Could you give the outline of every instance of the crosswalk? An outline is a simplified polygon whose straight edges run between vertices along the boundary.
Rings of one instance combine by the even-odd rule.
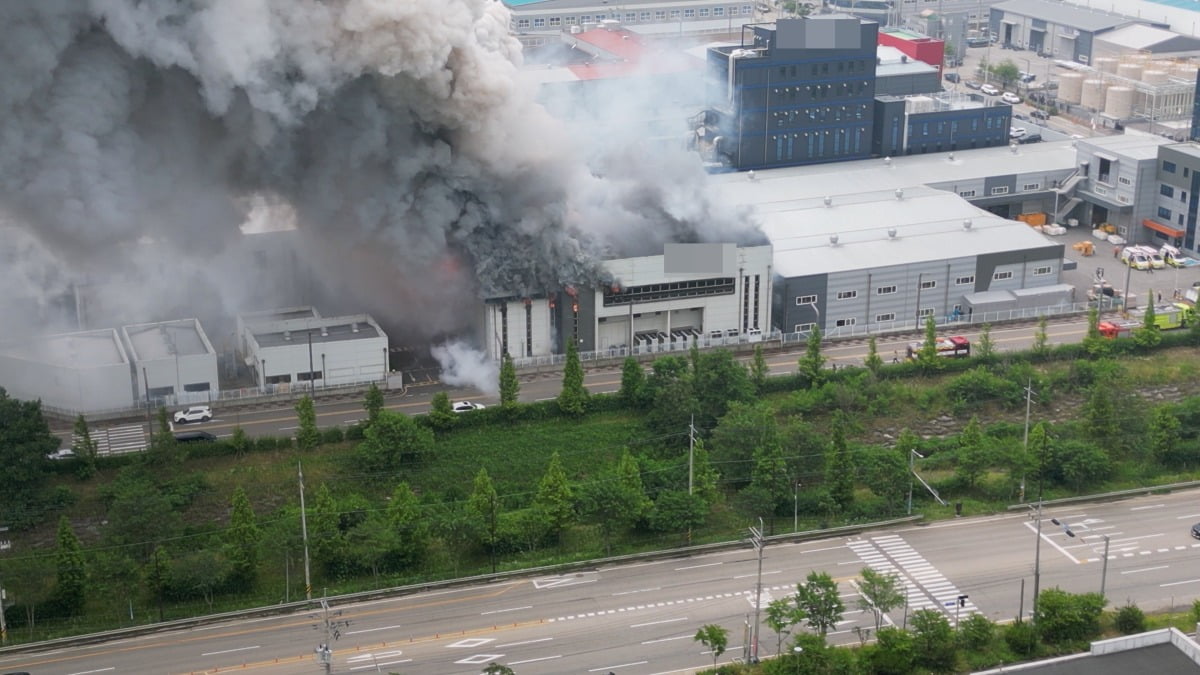
[[[140,423],[121,425],[94,430],[91,435],[92,439],[97,443],[97,454],[101,456],[143,451],[147,446],[147,437],[145,425]],[[72,436],[72,445],[78,437]]]
[[[933,609],[945,613],[953,626],[956,616],[963,618],[980,611],[968,597],[961,608],[956,607],[961,594],[955,585],[898,535],[884,535],[868,539],[859,539],[848,542],[848,546],[872,569],[883,574],[895,574],[902,582],[907,599],[907,605],[909,613],[923,609]]]

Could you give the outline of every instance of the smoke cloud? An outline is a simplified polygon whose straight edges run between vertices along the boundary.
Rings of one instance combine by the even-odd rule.
[[[441,381],[452,386],[471,387],[485,395],[496,397],[499,393],[499,370],[497,364],[488,358],[486,354],[460,341],[453,341],[448,343],[432,346],[431,352],[442,368]]]
[[[89,328],[189,316],[224,316],[273,304],[316,303],[339,312],[370,311],[408,337],[425,338],[461,329],[472,321],[478,296],[526,294],[601,280],[598,256],[652,254],[663,241],[695,241],[746,228],[742,215],[713,208],[702,193],[702,173],[693,160],[588,149],[541,106],[519,76],[520,46],[507,32],[508,12],[495,0],[218,0],[202,3],[149,0],[8,0],[0,3],[0,184],[0,263],[0,282],[23,300],[0,299],[0,325],[32,323],[75,283],[96,296],[85,317]],[[280,205],[295,232],[248,235],[238,228],[266,203]]]

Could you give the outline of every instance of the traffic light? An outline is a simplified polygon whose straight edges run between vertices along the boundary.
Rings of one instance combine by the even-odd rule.
[[[958,607],[963,608],[969,596],[965,594],[957,596]]]

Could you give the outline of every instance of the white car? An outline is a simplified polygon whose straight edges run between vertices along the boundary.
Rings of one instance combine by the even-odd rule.
[[[62,460],[74,458],[75,454],[71,448],[64,448],[63,449],[59,449],[47,455],[47,458],[51,460]]]
[[[1000,94],[1000,90],[995,86],[991,84],[985,84],[979,89],[982,93],[993,96]]]
[[[1023,137],[1027,134],[1027,130],[1023,127],[1011,127],[1009,135],[1011,139],[1019,139]]]
[[[212,412],[209,406],[194,406],[181,411],[176,412],[173,418],[175,423],[204,422],[208,421],[213,418]]]
[[[486,406],[482,404],[469,401],[460,401],[453,403],[452,408],[455,413],[462,413],[484,409]]]
[[[1020,104],[1022,100],[1019,96],[1013,93],[1009,92],[1004,92],[1001,96],[1001,100],[1012,105]]]

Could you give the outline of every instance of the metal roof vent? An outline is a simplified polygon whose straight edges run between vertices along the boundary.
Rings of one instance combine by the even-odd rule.
[[[831,207],[833,202],[833,198],[830,196],[826,196],[823,198],[823,202],[826,207]]]
[[[949,161],[953,162],[955,158],[954,154],[952,151],[948,156],[948,161]]]
[[[291,335],[290,330],[285,330],[283,334],[283,338],[286,342],[291,340]]]
[[[897,200],[902,200],[904,195],[904,192],[902,188],[897,188],[895,191],[895,196]]]
[[[831,234],[829,239],[831,246],[838,246],[839,237],[837,234]]]
[[[1018,145],[1016,142],[1012,142],[1011,144],[1010,142],[1010,147],[1011,151],[1014,155],[1018,153]]]
[[[748,179],[752,181],[756,179],[756,175],[754,170],[749,170],[747,174]]]
[[[323,326],[322,325],[321,332],[321,336],[324,337],[328,337],[328,331],[327,327]]]
[[[359,331],[358,322],[352,322],[351,325],[351,332],[354,333],[358,333]]]
[[[973,223],[971,219],[964,219],[962,224],[964,231],[969,231],[973,228]]]
[[[895,239],[897,236],[897,232],[896,228],[888,228],[887,232],[889,239]]]
[[[884,161],[885,165],[889,166],[890,167],[892,163],[892,158],[889,156],[885,156]]]

